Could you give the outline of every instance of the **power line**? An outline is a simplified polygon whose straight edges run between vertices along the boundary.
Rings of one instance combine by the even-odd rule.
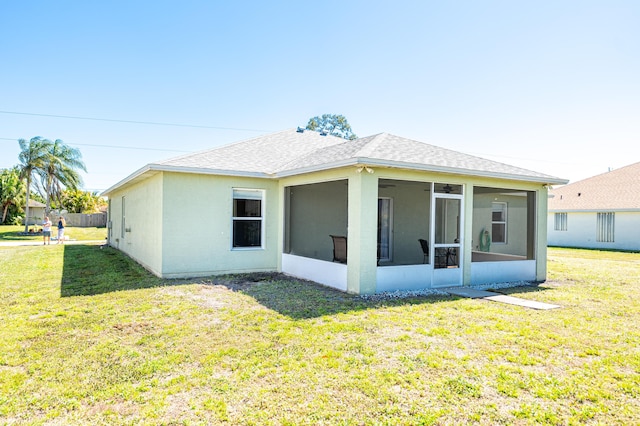
[[[68,145],[77,146],[99,147],[104,148],[128,149],[132,150],[155,151],[176,152],[181,153],[186,153],[194,151],[172,149],[152,148],[137,147],[127,146],[105,145],[97,144],[88,144],[74,143],[70,142],[72,143],[67,143]],[[20,138],[8,138],[0,137],[0,140],[16,141]]]
[[[114,119],[91,117],[60,115],[35,113],[11,111],[0,111],[1,114],[23,115],[32,116],[55,118],[71,119],[96,121],[111,122],[133,124],[168,126],[181,127],[225,130],[259,132],[261,133],[268,132],[267,130],[243,128],[226,127],[190,124],[161,122],[143,121],[130,120]]]

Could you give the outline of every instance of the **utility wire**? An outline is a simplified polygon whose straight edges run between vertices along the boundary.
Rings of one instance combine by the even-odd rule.
[[[213,126],[175,123],[159,122],[143,121],[129,120],[113,119],[90,117],[60,115],[9,111],[0,111],[0,114],[7,114],[57,118],[97,121],[122,123],[166,126],[183,127],[208,129],[240,131],[261,132],[259,133],[268,132],[267,130],[254,129]]]
[[[193,152],[194,151],[172,149],[152,148],[137,147],[127,146],[105,145],[95,144],[85,144],[68,142],[67,145],[78,146],[98,147],[105,148],[128,149],[134,150],[153,151],[165,151],[183,153]],[[16,141],[20,138],[6,138],[0,137],[0,140]]]

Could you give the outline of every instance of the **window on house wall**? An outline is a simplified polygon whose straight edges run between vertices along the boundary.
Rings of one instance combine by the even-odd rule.
[[[597,242],[614,242],[615,218],[615,213],[611,212],[604,212],[602,213],[597,213],[597,233],[596,238]]]
[[[233,248],[256,248],[263,247],[264,221],[264,190],[240,189],[233,189],[233,218],[232,220]]]
[[[123,196],[121,200],[122,213],[121,228],[121,238],[125,239],[125,197]]]
[[[554,218],[554,230],[557,231],[567,231],[567,213],[555,213]]]
[[[507,203],[499,202],[493,202],[492,205],[492,230],[491,239],[492,243],[507,243]]]

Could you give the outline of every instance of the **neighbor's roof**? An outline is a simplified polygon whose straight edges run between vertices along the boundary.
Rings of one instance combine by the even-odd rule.
[[[30,199],[29,202],[29,207],[31,208],[33,207],[38,208],[42,208],[46,207],[46,205],[36,200]]]
[[[328,135],[323,136],[314,131],[299,131],[291,129],[232,144],[149,164],[107,190],[106,194],[121,186],[143,178],[154,172],[167,171],[276,178],[352,165],[366,165],[499,178],[551,184],[564,184],[567,180],[442,148],[421,142],[384,133],[350,141]]]
[[[640,162],[585,179],[550,191],[553,196],[548,202],[548,210],[559,211],[571,211],[582,210],[586,211],[635,210],[640,209]]]

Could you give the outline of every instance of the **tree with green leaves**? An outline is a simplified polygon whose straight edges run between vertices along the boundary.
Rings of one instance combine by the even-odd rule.
[[[45,162],[45,157],[48,152],[47,140],[38,137],[34,137],[28,141],[20,138],[18,142],[21,150],[19,154],[19,162],[18,169],[20,174],[20,178],[26,181],[25,189],[26,189],[25,217],[24,222],[26,232],[28,231],[29,209],[30,192],[32,184],[32,180],[34,172],[38,172],[43,169]]]
[[[305,129],[316,131],[349,140],[357,139],[357,136],[353,132],[351,127],[347,120],[343,115],[329,114],[322,114],[324,115],[310,118]]]
[[[71,213],[86,213],[88,214],[100,212],[100,207],[106,205],[106,201],[95,192],[84,191],[77,189],[69,189],[62,191],[59,208],[62,209],[63,207]]]
[[[38,172],[40,175],[46,201],[45,213],[48,214],[51,208],[51,202],[53,198],[59,201],[63,190],[67,188],[77,190],[82,184],[82,180],[78,170],[86,171],[86,166],[82,160],[82,156],[79,150],[68,146],[61,139],[57,139],[53,142],[47,140],[47,148],[43,166]]]
[[[25,186],[23,181],[20,176],[20,173],[17,167],[9,169],[4,169],[0,171],[0,205],[1,211],[0,224],[5,223],[11,207],[16,214],[20,211],[25,199]]]

